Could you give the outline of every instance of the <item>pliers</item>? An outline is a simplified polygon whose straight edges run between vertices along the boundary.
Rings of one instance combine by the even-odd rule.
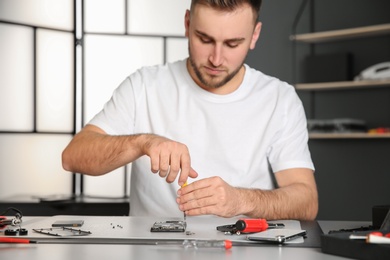
[[[242,233],[253,233],[265,231],[265,230],[273,228],[283,228],[286,226],[282,223],[269,223],[264,219],[240,219],[234,224],[218,226],[217,225],[217,230],[223,232],[225,232],[225,234],[236,234],[238,235]]]

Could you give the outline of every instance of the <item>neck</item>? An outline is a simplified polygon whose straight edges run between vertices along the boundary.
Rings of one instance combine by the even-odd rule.
[[[242,82],[244,78],[245,72],[245,67],[243,64],[235,76],[229,81],[224,85],[219,87],[213,88],[215,87],[209,87],[201,83],[197,77],[190,63],[189,59],[187,59],[186,66],[189,73],[191,77],[198,86],[203,89],[211,93],[221,95],[226,95],[232,93],[238,89]]]

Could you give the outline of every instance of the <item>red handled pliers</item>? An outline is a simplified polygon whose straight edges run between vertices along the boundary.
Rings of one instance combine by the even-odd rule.
[[[235,234],[239,235],[241,233],[253,233],[265,231],[265,230],[273,228],[283,228],[286,226],[282,223],[269,223],[264,219],[239,219],[235,224],[219,226],[217,226],[217,230],[220,231],[231,234]]]

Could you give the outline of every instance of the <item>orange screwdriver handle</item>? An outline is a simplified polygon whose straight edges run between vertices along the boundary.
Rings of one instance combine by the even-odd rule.
[[[236,226],[237,230],[243,233],[247,233],[260,232],[268,229],[269,226],[266,220],[264,219],[241,219],[236,222]]]

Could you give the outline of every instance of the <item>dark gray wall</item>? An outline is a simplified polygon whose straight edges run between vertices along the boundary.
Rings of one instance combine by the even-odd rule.
[[[309,144],[316,170],[316,178],[319,191],[320,208],[318,219],[329,220],[371,220],[371,210],[374,205],[390,205],[390,139],[339,139],[333,140],[327,139],[319,140],[311,139]],[[297,44],[293,49],[293,43],[289,40],[292,30],[292,25],[296,14],[302,1],[298,0],[264,0],[260,17],[263,24],[262,32],[256,49],[251,52],[246,61],[250,65],[270,75],[274,76],[293,84],[296,77],[299,82],[301,73],[299,69],[303,59],[308,53],[321,54],[327,54],[349,52],[353,54],[353,74],[355,75],[368,66],[385,61],[390,61],[390,36],[373,37],[313,45],[312,49],[308,44]],[[308,118],[356,118],[365,120],[369,127],[390,126],[390,88],[368,88],[352,90],[324,91],[314,93],[301,91],[298,93],[303,101]],[[314,26],[316,31],[330,30],[386,23],[390,23],[390,0],[340,0],[336,1],[316,0],[314,4]],[[309,9],[306,8],[298,27],[298,33],[305,33],[310,31]],[[294,52],[297,57],[294,62]]]

